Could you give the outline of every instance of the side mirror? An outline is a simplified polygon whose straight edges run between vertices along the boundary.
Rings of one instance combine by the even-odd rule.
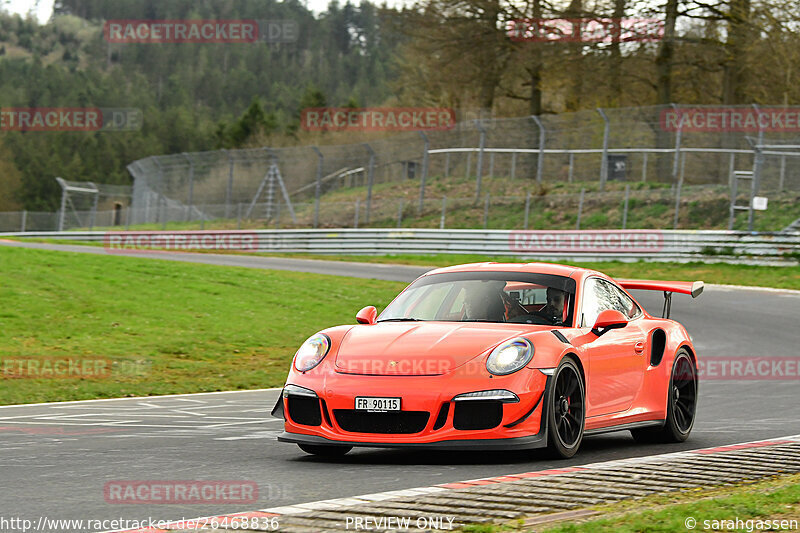
[[[356,319],[359,324],[366,324],[371,325],[376,323],[377,315],[377,309],[373,306],[367,306],[360,310],[356,315]]]
[[[617,310],[608,309],[601,312],[598,316],[592,330],[595,335],[599,336],[612,329],[624,328],[628,324],[628,320],[623,313]]]

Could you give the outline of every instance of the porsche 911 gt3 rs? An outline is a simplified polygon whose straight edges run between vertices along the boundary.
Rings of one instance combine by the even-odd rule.
[[[277,439],[296,444],[307,453],[323,455],[345,454],[355,446],[485,450],[546,448],[555,456],[565,458],[575,455],[585,435],[628,429],[638,441],[684,442],[693,428],[697,401],[697,354],[685,327],[668,317],[673,292],[697,296],[703,291],[703,282],[615,280],[599,272],[570,266],[540,263],[515,264],[481,263],[435,269],[409,284],[379,316],[375,307],[367,306],[356,315],[358,324],[333,327],[312,335],[296,352],[289,375],[273,414],[285,419],[285,430]],[[631,289],[664,291],[664,317],[651,316],[627,291]]]

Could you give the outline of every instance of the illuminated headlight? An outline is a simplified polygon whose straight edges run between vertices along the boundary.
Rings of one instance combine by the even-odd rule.
[[[330,339],[324,334],[318,333],[306,340],[296,353],[294,359],[294,366],[299,371],[304,372],[312,369],[320,363],[328,352],[330,348]]]
[[[534,349],[531,343],[527,339],[520,337],[503,343],[498,346],[492,351],[487,360],[486,365],[487,370],[492,374],[497,375],[507,375],[515,372],[526,366],[531,360],[534,353]]]

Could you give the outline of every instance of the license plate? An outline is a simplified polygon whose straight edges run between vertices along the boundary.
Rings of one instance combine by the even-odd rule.
[[[401,398],[397,397],[392,398],[382,397],[355,397],[355,410],[378,412],[396,411],[400,411]]]

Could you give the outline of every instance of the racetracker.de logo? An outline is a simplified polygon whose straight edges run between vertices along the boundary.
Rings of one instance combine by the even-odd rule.
[[[748,132],[753,133],[761,131],[770,132],[800,132],[800,108],[758,108],[714,107],[716,108],[689,108],[665,109],[660,114],[660,125],[662,130],[672,132],[680,131],[687,132]]]
[[[141,110],[133,108],[43,108],[0,108],[0,131],[135,131],[141,129],[143,122],[143,115]]]
[[[258,248],[258,234],[250,232],[234,231],[188,231],[186,232],[109,232],[104,235],[104,247],[109,252],[140,252],[157,250],[164,251],[252,251]]]
[[[264,42],[271,43],[289,43],[297,41],[299,34],[299,24],[292,20],[249,20],[109,20],[104,25],[104,36],[107,42],[118,44],[149,43],[207,43],[211,44]]]
[[[700,357],[697,363],[698,377],[702,380],[729,380],[733,381],[746,380],[774,380],[778,381],[791,380],[800,380],[800,357],[756,357],[747,356],[743,357]]]
[[[308,131],[408,131],[449,130],[454,128],[456,123],[456,112],[450,108],[428,108],[389,107],[385,108],[306,108],[301,111],[301,127]]]
[[[257,502],[259,493],[257,484],[251,481],[233,480],[216,481],[178,480],[120,480],[104,483],[104,500],[110,504],[249,504]]]
[[[509,242],[510,250],[514,252],[656,252],[662,250],[664,242],[663,233],[658,230],[642,230],[620,231],[596,230],[594,231],[512,231],[509,236]]]
[[[140,360],[123,360],[103,358],[69,357],[43,357],[0,357],[0,379],[106,379],[114,377],[141,377],[149,374],[151,362]]]
[[[638,18],[568,18],[558,19],[535,18],[510,20],[507,25],[507,34],[511,41],[548,42],[570,42],[593,43],[629,42],[648,42],[662,40],[664,33],[664,22],[658,19]]]

